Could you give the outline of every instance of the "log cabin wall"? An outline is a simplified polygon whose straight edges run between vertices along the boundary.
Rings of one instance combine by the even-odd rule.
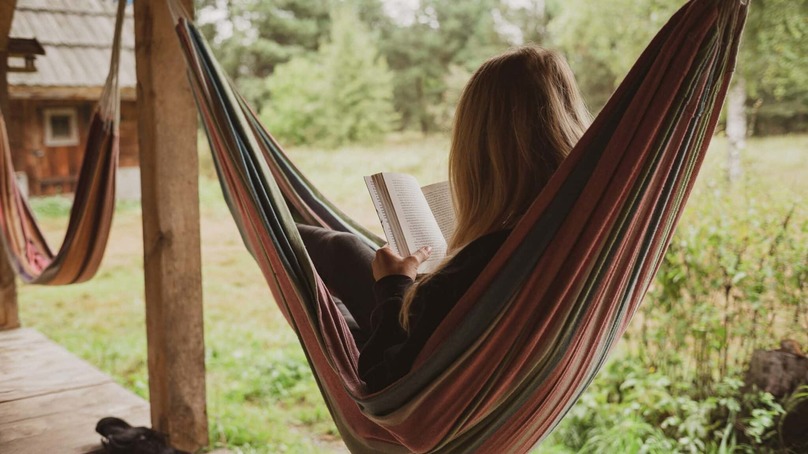
[[[9,116],[9,137],[15,169],[19,174],[24,172],[29,195],[34,196],[73,193],[83,158],[90,118],[96,106],[95,100],[24,99],[12,99],[10,103]],[[124,100],[121,105],[120,146],[120,167],[125,171],[139,166],[139,158],[137,138],[137,122],[136,102],[132,100]],[[75,141],[69,141],[59,144],[49,144],[47,138],[46,124],[49,120],[49,114],[54,112],[64,114],[75,113]]]
[[[139,167],[140,163],[138,147],[137,104],[133,99],[132,101],[122,101],[121,106],[120,145],[120,161],[119,166],[122,168],[130,168]]]

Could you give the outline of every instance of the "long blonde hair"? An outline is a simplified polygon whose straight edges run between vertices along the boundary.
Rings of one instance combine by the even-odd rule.
[[[471,242],[484,235],[514,227],[589,125],[591,116],[582,98],[569,65],[559,53],[535,46],[522,46],[490,59],[477,70],[465,87],[456,109],[449,160],[449,177],[457,220],[456,229],[448,244],[449,258]],[[409,309],[418,286],[423,285],[431,276],[425,276],[408,290],[401,309],[400,321],[403,328],[409,330]]]

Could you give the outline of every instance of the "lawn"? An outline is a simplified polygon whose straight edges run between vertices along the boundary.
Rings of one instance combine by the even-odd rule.
[[[340,448],[338,437],[296,338],[273,303],[259,270],[245,250],[219,190],[209,156],[200,155],[200,194],[208,402],[212,446],[229,448],[236,452],[329,452]],[[142,233],[139,204],[125,201],[118,206],[106,257],[98,275],[92,282],[59,288],[24,286],[20,288],[20,308],[23,325],[37,329],[96,366],[139,395],[148,397],[142,266]],[[448,141],[441,137],[395,136],[381,145],[348,147],[336,150],[294,149],[288,153],[317,186],[355,219],[379,232],[378,222],[361,177],[381,170],[413,173],[424,184],[445,179]],[[768,188],[801,205],[808,191],[808,136],[790,136],[750,140],[744,158],[745,178],[755,183],[748,187]],[[35,200],[33,204],[53,244],[57,244],[67,219],[69,201],[59,197]],[[722,166],[727,141],[715,138],[693,197],[699,197],[699,189],[722,184]]]

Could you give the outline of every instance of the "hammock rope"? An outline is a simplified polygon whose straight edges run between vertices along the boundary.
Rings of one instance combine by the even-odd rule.
[[[284,154],[281,147],[263,127],[219,67],[205,41],[187,15],[177,14],[177,33],[188,64],[188,73],[225,197],[246,245],[261,269],[281,311],[297,333],[329,409],[346,445],[354,452],[526,452],[548,434],[587,387],[622,334],[656,273],[706,152],[731,77],[747,9],[745,0],[691,0],[671,18],[649,45],[593,123],[474,284],[448,314],[419,355],[411,372],[386,389],[370,394],[357,373],[358,350],[341,315],[307,255],[294,223],[296,219],[358,235],[374,246],[381,241],[344,215],[311,184]]]
[[[115,202],[115,181],[119,152],[120,99],[119,82],[120,45],[126,1],[120,0],[117,9],[109,72],[99,101],[90,121],[83,159],[78,178],[65,237],[59,250],[54,254],[37,222],[36,218],[16,181],[7,128],[2,113],[0,113],[0,237],[8,257],[18,275],[26,283],[46,285],[63,285],[87,281],[95,275],[103,257],[110,231]]]

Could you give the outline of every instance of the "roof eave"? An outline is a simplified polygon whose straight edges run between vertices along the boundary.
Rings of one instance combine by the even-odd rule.
[[[96,101],[100,98],[103,88],[99,86],[92,87],[62,86],[11,85],[9,87],[9,98],[13,100],[65,100],[88,101]],[[136,100],[136,91],[134,87],[121,87],[121,99],[127,101],[132,101]]]

